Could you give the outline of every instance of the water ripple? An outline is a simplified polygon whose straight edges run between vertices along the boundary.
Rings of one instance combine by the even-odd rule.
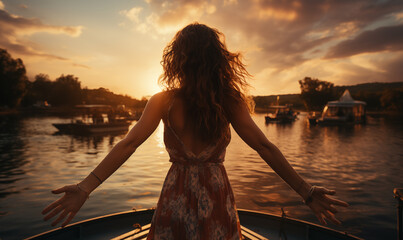
[[[300,175],[313,184],[323,185],[336,190],[339,198],[348,201],[351,205],[349,209],[341,209],[339,214],[344,226],[334,227],[339,230],[353,233],[368,239],[395,238],[395,204],[392,194],[393,188],[399,186],[403,181],[401,173],[403,165],[403,125],[398,121],[382,118],[369,118],[367,124],[345,128],[341,127],[332,127],[308,126],[303,113],[295,123],[286,125],[264,124],[264,115],[253,115],[254,120],[269,140],[278,146]],[[121,134],[101,136],[74,136],[58,134],[51,123],[70,120],[56,117],[35,117],[1,116],[0,121],[0,211],[0,237],[7,239],[18,239],[52,229],[48,224],[41,221],[42,217],[40,211],[57,197],[50,194],[50,190],[67,184],[75,183],[85,177],[106,155],[116,143],[125,136]],[[163,144],[163,128],[162,123],[156,131],[128,160],[117,172],[96,190],[77,216],[75,221],[125,210],[155,207],[166,173],[170,166]],[[318,223],[315,217],[302,203],[300,197],[291,190],[258,155],[243,142],[232,129],[232,140],[227,150],[225,166],[235,194],[237,207],[279,214],[283,206],[288,216]]]

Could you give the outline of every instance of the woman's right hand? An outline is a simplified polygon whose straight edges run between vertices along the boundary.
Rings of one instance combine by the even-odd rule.
[[[333,190],[329,190],[323,187],[315,187],[311,197],[312,197],[312,201],[307,204],[311,209],[322,224],[326,225],[327,223],[325,219],[329,220],[335,224],[339,225],[342,223],[334,215],[338,212],[335,206],[348,207],[349,205],[348,203],[334,198],[328,195],[334,195],[337,193]]]
[[[62,223],[62,227],[66,226],[74,217],[88,198],[88,193],[86,192],[77,185],[68,185],[61,188],[52,191],[53,194],[57,194],[64,193],[64,196],[47,206],[42,212],[43,215],[47,214],[44,218],[44,222],[52,218],[60,213],[57,219],[52,222],[52,226],[54,226],[64,219],[68,216],[66,220]]]

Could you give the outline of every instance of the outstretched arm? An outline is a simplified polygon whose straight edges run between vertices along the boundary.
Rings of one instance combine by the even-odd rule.
[[[43,220],[47,220],[61,213],[57,219],[51,225],[55,225],[68,216],[61,226],[67,225],[73,218],[87,199],[89,194],[118,169],[135,151],[154,131],[158,125],[162,117],[164,106],[164,93],[158,93],[149,100],[140,119],[123,140],[116,144],[110,152],[92,172],[82,181],[75,185],[68,185],[52,191],[53,194],[65,193],[63,197],[46,207],[42,212],[42,214],[47,214]]]
[[[271,168],[301,196],[305,201],[312,196],[312,201],[307,204],[313,211],[322,224],[326,224],[325,218],[336,224],[340,224],[340,221],[337,220],[334,215],[337,211],[333,205],[337,205],[346,207],[348,204],[344,202],[327,196],[328,195],[334,195],[336,191],[327,190],[326,188],[318,187],[311,190],[315,190],[310,193],[312,186],[308,183],[296,172],[285,158],[279,149],[275,145],[270,142],[254,122],[251,117],[246,106],[244,105],[239,107],[237,112],[230,117],[231,124],[241,138],[262,157]]]

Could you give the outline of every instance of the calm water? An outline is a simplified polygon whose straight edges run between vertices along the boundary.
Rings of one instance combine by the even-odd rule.
[[[295,123],[288,125],[264,124],[264,115],[253,115],[254,120],[270,140],[278,146],[300,174],[313,184],[326,186],[337,191],[338,197],[349,202],[351,206],[345,210],[341,209],[338,217],[343,223],[341,227],[329,226],[368,239],[395,239],[396,211],[396,204],[392,193],[393,187],[403,187],[403,126],[399,121],[382,118],[369,118],[366,125],[347,128],[337,127],[308,127],[304,114]],[[52,229],[51,225],[42,221],[41,210],[56,198],[49,190],[68,184],[73,184],[85,177],[124,135],[89,136],[83,137],[55,134],[56,129],[50,124],[56,122],[66,122],[70,120],[57,117],[36,117],[0,116],[0,239],[18,239]],[[132,209],[150,208],[156,205],[165,175],[170,165],[163,143],[163,124],[155,132],[120,169],[99,188],[95,191],[76,217],[75,221]],[[302,204],[299,197],[267,166],[263,160],[238,137],[236,133],[232,131],[232,141],[228,148],[225,165],[234,191],[238,208],[257,210],[280,215],[283,206],[288,217],[319,223],[308,208]]]

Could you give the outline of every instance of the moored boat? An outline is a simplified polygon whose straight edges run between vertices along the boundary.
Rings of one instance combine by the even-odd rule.
[[[294,112],[291,105],[279,105],[277,106],[270,106],[268,110],[272,113],[268,113],[265,117],[265,122],[268,123],[274,122],[279,123],[290,123],[297,119],[297,113]]]
[[[96,123],[97,124],[89,123],[78,122],[68,123],[57,123],[51,124],[55,127],[61,132],[65,133],[88,134],[96,133],[117,132],[122,132],[127,131],[130,125],[130,121],[118,121],[120,122]]]
[[[148,210],[131,211],[123,212],[95,218],[76,223],[28,238],[28,240],[51,239],[67,239],[71,240],[78,239],[111,239],[115,240],[132,239],[145,239],[149,230],[152,217],[154,213],[154,209],[146,209]],[[293,239],[297,240],[301,239],[318,240],[354,240],[361,239],[352,235],[314,224],[294,219],[254,211],[242,210],[238,210],[240,221],[242,225],[241,230],[242,234],[245,239]]]
[[[345,91],[338,101],[329,101],[323,110],[322,115],[317,121],[318,124],[323,125],[343,125],[350,124],[365,123],[366,119],[366,102],[354,100],[351,96],[349,91],[345,89]]]
[[[320,119],[321,113],[321,112],[312,111],[308,113],[307,116],[308,123],[311,125],[316,125],[318,122],[319,117]]]
[[[116,114],[115,110],[111,106],[107,105],[77,105],[76,110],[82,113],[82,117],[79,119],[72,119],[70,123],[57,123],[51,124],[55,127],[62,133],[79,134],[108,133],[113,132],[127,132],[128,129],[132,121],[125,118],[119,118]]]

